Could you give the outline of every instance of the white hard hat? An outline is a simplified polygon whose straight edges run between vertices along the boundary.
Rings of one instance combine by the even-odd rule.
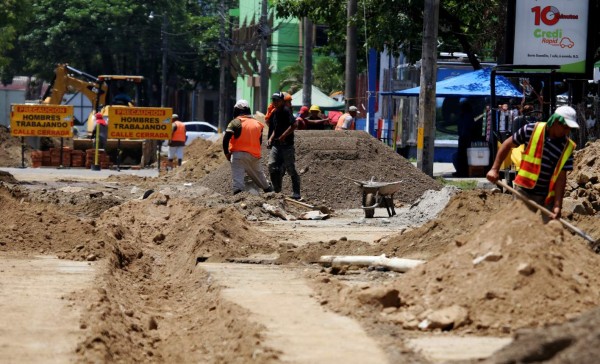
[[[561,106],[556,109],[554,113],[563,117],[567,126],[571,128],[579,128],[579,126],[576,120],[577,120],[576,113],[575,109],[569,106]]]

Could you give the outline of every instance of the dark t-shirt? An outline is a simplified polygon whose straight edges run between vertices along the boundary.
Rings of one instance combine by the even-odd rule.
[[[530,192],[535,195],[547,196],[548,190],[551,177],[557,164],[568,141],[566,137],[554,139],[547,138],[547,132],[543,146],[541,171],[536,184]],[[513,141],[516,145],[527,144],[530,139],[536,123],[529,123],[513,134]],[[571,155],[566,162],[562,170],[567,171],[573,170],[573,155]]]
[[[272,115],[270,121],[270,129],[274,135],[274,140],[276,140],[292,125],[296,122],[296,121],[292,113],[288,110],[284,108],[279,110],[275,110]],[[287,136],[285,140],[282,144],[289,145],[294,145],[294,132]]]

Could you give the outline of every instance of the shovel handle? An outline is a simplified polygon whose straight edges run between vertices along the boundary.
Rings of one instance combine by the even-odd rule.
[[[506,189],[519,198],[524,202],[529,205],[539,210],[546,215],[551,218],[555,215],[550,211],[544,207],[533,201],[529,199],[521,193],[500,180],[497,180],[496,184]],[[597,240],[592,238],[592,237],[583,231],[567,221],[559,217],[558,221],[566,227],[575,233],[579,235],[591,243],[594,250],[598,244]]]

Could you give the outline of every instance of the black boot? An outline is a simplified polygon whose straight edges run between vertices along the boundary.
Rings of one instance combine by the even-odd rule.
[[[296,199],[297,200],[301,199],[300,188],[300,179],[299,175],[294,175],[296,176],[291,176],[292,187],[293,193],[292,198]]]
[[[272,185],[273,190],[278,193],[281,192],[282,186],[282,176],[280,173],[271,171],[270,173],[270,177]]]

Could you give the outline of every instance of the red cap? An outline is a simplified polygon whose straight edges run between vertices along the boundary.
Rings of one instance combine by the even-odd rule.
[[[309,111],[309,108],[306,106],[302,106],[299,111],[302,115],[303,114]]]
[[[103,119],[103,117],[102,113],[98,113],[95,115],[96,119]]]

